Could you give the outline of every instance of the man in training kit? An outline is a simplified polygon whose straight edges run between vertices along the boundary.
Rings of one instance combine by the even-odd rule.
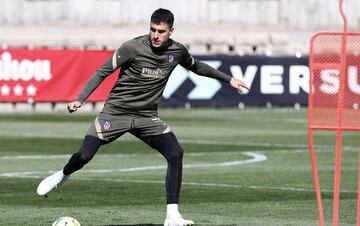
[[[92,75],[76,100],[68,104],[69,113],[75,112],[90,95],[102,82],[108,76],[121,67],[120,73],[117,81],[113,87],[103,109],[92,124],[86,135],[79,151],[73,155],[63,169],[42,180],[37,189],[37,193],[42,196],[63,183],[71,174],[80,169],[91,160],[101,145],[107,144],[117,139],[128,131],[159,152],[166,158],[168,165],[165,184],[167,195],[167,211],[164,226],[182,226],[195,224],[191,221],[183,219],[178,210],[179,197],[182,178],[182,163],[183,151],[170,127],[159,118],[157,108],[166,84],[173,69],[179,64],[197,74],[226,82],[240,92],[248,88],[243,82],[194,59],[183,45],[169,38],[173,31],[174,15],[168,10],[159,8],[151,16],[149,35],[140,36],[125,43]]]

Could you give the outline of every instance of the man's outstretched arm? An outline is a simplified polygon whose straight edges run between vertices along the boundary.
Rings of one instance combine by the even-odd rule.
[[[132,59],[132,43],[127,42],[114,52],[112,56],[108,58],[108,59],[89,79],[79,95],[76,99],[68,104],[67,108],[70,113],[77,111],[77,109],[81,107],[82,104],[91,94],[102,82],[106,77],[110,75],[115,71],[121,66]]]
[[[199,75],[208,77],[227,82],[234,88],[238,90],[240,92],[245,92],[245,90],[249,90],[248,86],[243,82],[240,80],[230,76],[220,71],[215,69],[208,65],[202,62],[198,61],[196,61],[189,69],[193,72]]]
[[[112,58],[114,57],[110,57],[88,80],[86,84],[79,95],[76,99],[76,100],[69,103],[68,104],[67,108],[70,113],[77,111],[77,109],[81,107],[82,104],[91,94],[102,82],[106,77],[113,73],[116,69],[115,67],[115,70],[112,66]]]

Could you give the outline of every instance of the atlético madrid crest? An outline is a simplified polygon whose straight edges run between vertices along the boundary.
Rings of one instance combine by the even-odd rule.
[[[171,63],[173,62],[175,57],[174,54],[168,54],[168,62]]]
[[[109,130],[112,126],[112,122],[108,120],[106,120],[103,125],[104,130]]]

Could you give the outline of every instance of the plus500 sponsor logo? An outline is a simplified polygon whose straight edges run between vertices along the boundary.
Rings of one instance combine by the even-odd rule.
[[[49,60],[42,60],[38,59],[33,61],[28,59],[24,59],[20,61],[15,59],[12,59],[12,55],[8,52],[3,52],[0,57],[0,81],[19,81],[17,80],[28,81],[32,80],[39,81],[48,81],[52,78],[51,71],[51,64]]]

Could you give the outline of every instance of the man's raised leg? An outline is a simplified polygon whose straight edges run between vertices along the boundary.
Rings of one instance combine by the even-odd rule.
[[[80,169],[91,160],[99,148],[103,143],[103,141],[96,137],[91,136],[87,135],[89,136],[85,136],[83,143],[78,153],[73,154],[69,161],[63,169],[49,176],[42,180],[38,186],[37,191],[38,195],[42,196],[47,195],[50,191],[64,183],[69,177],[72,173]]]

